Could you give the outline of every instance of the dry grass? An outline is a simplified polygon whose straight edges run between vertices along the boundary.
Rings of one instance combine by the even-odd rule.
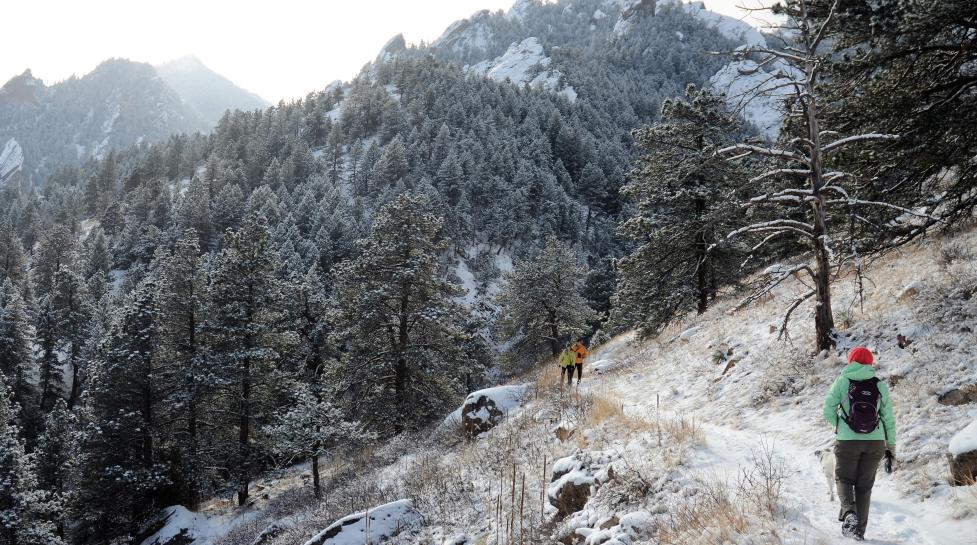
[[[724,483],[711,483],[705,487],[687,503],[673,512],[669,523],[659,527],[658,540],[661,545],[686,545],[697,544],[722,545],[732,542],[737,542],[736,538],[744,534],[750,528],[747,518]]]

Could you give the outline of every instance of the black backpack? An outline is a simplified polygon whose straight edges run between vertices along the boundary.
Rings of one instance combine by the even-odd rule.
[[[850,380],[848,392],[848,401],[850,413],[846,414],[842,405],[840,406],[843,420],[855,433],[872,433],[879,425],[879,401],[881,396],[878,386],[879,379],[875,377],[869,379],[860,381]]]

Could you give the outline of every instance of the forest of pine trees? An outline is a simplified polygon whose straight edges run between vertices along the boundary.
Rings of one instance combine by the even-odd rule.
[[[532,25],[559,47],[551,55],[580,93],[577,99],[475,77],[458,65],[490,52],[447,52],[418,47],[366,67],[351,83],[263,110],[227,112],[211,135],[179,135],[107,154],[103,160],[58,169],[42,188],[6,187],[0,196],[0,544],[103,543],[135,534],[151,513],[172,503],[194,508],[218,493],[248,505],[256,477],[287,464],[311,461],[312,495],[320,497],[319,456],[423,428],[440,419],[492,371],[517,372],[557,353],[570,338],[591,338],[635,328],[649,335],[687,313],[704,312],[722,290],[734,291],[751,270],[784,262],[770,280],[743,297],[757,297],[799,272],[811,275],[812,292],[785,309],[784,330],[793,310],[807,299],[827,302],[837,268],[972,216],[975,203],[973,151],[977,145],[972,46],[975,6],[963,0],[945,1],[937,11],[906,2],[788,2],[777,8],[788,19],[797,42],[737,52],[774,58],[805,81],[785,102],[791,114],[777,142],[763,142],[704,84],[725,60],[705,50],[732,50],[731,42],[679,10],[663,9],[615,41],[590,41],[556,5],[538,5]],[[484,298],[472,309],[457,270],[463,259]],[[832,348],[831,306],[817,317],[817,350]],[[520,30],[500,17],[491,20],[502,38]],[[498,269],[500,254],[514,258],[512,271]],[[676,48],[676,30],[688,37]]]

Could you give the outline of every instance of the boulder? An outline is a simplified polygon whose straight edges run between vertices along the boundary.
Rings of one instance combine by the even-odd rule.
[[[606,453],[585,451],[557,460],[552,467],[553,474],[551,482],[547,489],[547,496],[550,504],[558,510],[557,517],[562,519],[584,508],[594,490],[615,477],[611,465],[616,455]]]
[[[509,385],[479,390],[468,395],[460,410],[461,422],[466,436],[473,438],[481,435],[501,423],[508,413],[518,408],[527,389],[527,385]]]
[[[902,289],[897,296],[897,301],[904,302],[910,300],[918,295],[922,288],[922,284],[918,281],[914,281],[909,284]]]
[[[584,508],[590,496],[590,489],[594,478],[582,473],[569,475],[570,478],[563,478],[550,485],[549,492],[549,498],[550,504],[557,508],[559,517],[563,518]]]
[[[945,405],[954,406],[977,403],[977,384],[970,384],[962,387],[950,390],[938,396],[938,403]]]
[[[462,411],[462,422],[463,428],[467,436],[472,437],[476,437],[488,431],[500,423],[504,417],[504,413],[499,409],[494,401],[489,397],[483,395],[475,397],[473,400],[467,400]]]
[[[952,456],[950,460],[950,486],[969,486],[977,483],[977,451],[971,451],[960,455]]]
[[[950,465],[950,486],[969,486],[977,483],[977,419],[953,436],[949,443]]]
[[[564,423],[556,427],[553,432],[554,434],[561,443],[563,443],[570,439],[574,434],[575,430],[570,424]]]
[[[350,515],[338,520],[305,543],[305,545],[347,545],[352,544],[375,545],[389,540],[394,537],[419,529],[423,523],[423,519],[410,500],[405,499],[378,506],[367,511]]]

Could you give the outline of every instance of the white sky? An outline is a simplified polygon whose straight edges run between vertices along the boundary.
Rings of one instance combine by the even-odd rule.
[[[386,41],[401,31],[409,43],[435,40],[449,24],[482,9],[508,9],[513,0],[155,0],[0,0],[2,19],[0,39],[0,84],[29,68],[47,84],[90,72],[100,61],[116,56],[156,64],[191,54],[232,81],[270,101],[298,98],[337,79],[348,80],[366,63],[374,58]],[[707,8],[740,18],[745,15],[736,5],[750,5],[758,0],[706,0]]]

